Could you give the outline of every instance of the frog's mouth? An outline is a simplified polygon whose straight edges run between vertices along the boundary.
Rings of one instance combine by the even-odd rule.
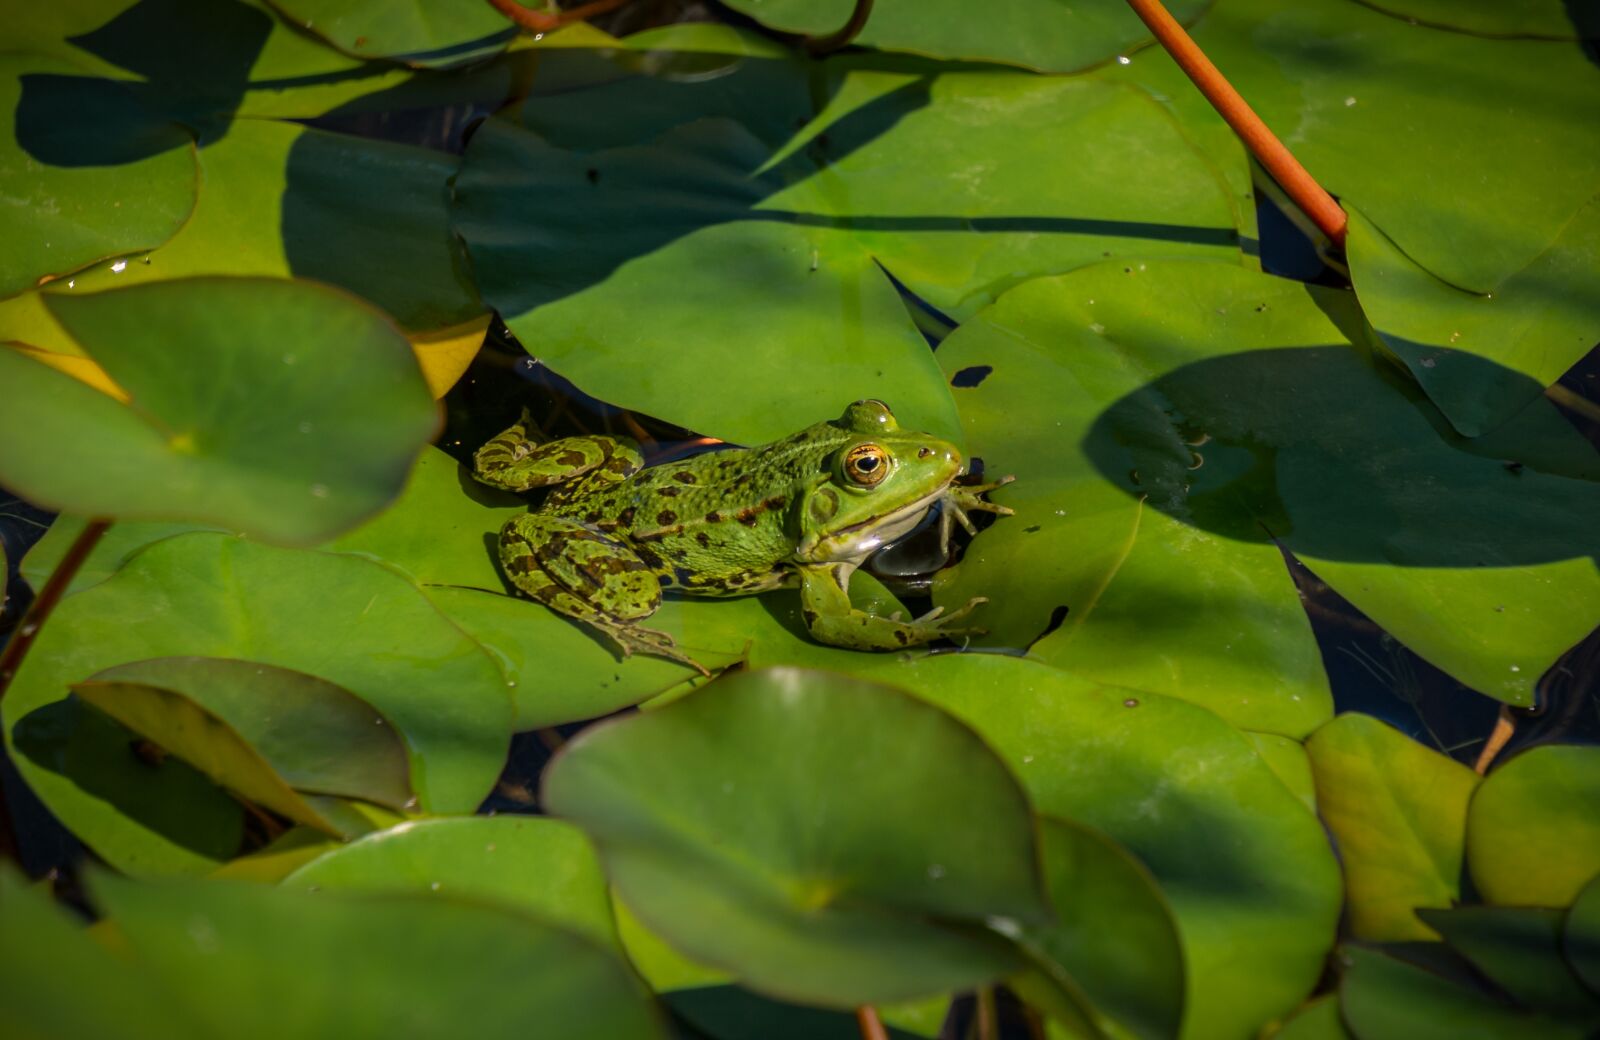
[[[872,553],[910,533],[922,520],[926,513],[948,492],[942,488],[882,516],[872,517],[841,528],[820,537],[812,544],[801,543],[796,554],[802,561],[810,563],[861,563]]]

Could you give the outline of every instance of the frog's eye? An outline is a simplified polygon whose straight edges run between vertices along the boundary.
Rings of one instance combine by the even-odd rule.
[[[854,447],[848,450],[843,459],[843,469],[847,478],[858,485],[869,487],[879,484],[889,472],[889,454],[878,444],[866,443]]]

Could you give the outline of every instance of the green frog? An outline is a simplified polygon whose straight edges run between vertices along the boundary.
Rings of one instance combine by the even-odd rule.
[[[615,436],[569,437],[539,445],[528,413],[475,454],[475,476],[486,484],[517,492],[552,487],[538,509],[508,521],[498,539],[504,573],[530,598],[602,631],[619,645],[624,656],[639,652],[671,658],[705,672],[664,633],[640,624],[658,609],[665,588],[693,596],[741,597],[799,585],[804,623],[817,642],[861,650],[897,650],[943,638],[982,634],[962,623],[983,596],[946,615],[939,608],[913,621],[854,609],[847,594],[851,575],[872,552],[910,533],[941,502],[940,546],[948,539],[952,519],[972,531],[969,511],[1012,512],[981,497],[1013,478],[968,487],[953,483],[965,470],[957,448],[930,435],[902,430],[887,405],[874,399],[853,403],[839,419],[815,424],[787,438],[757,447],[722,450],[646,468],[636,442]]]

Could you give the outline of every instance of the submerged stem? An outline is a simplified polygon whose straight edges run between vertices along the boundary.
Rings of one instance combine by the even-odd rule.
[[[888,1040],[888,1034],[874,1007],[870,1005],[863,1005],[857,1008],[856,1015],[862,1040]]]
[[[851,43],[864,28],[872,12],[873,0],[856,0],[853,10],[847,22],[838,30],[823,37],[807,37],[804,42],[807,49],[813,55],[820,56],[840,49]]]
[[[112,523],[110,519],[93,519],[88,521],[38,593],[0,654],[0,700],[4,695],[38,633],[82,565]]]
[[[493,7],[523,29],[537,33],[547,33],[568,24],[610,12],[627,4],[631,0],[598,0],[564,11],[553,13],[532,10],[513,0],[488,0]]]
[[[1307,217],[1337,246],[1343,247],[1348,219],[1344,211],[1276,137],[1158,0],[1127,0],[1162,45],[1263,166]]]

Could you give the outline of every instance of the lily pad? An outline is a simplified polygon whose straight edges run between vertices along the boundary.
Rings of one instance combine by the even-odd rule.
[[[7,229],[8,245],[0,259],[0,296],[10,295],[103,258],[158,246],[177,232],[195,205],[198,173],[192,132],[143,106],[129,88],[112,82],[89,98],[81,88],[81,70],[74,65],[35,55],[0,55],[0,211]]]
[[[732,441],[752,444],[787,434],[861,396],[888,399],[906,426],[946,433],[955,425],[947,391],[938,387],[923,342],[880,266],[937,307],[968,314],[1019,279],[1132,252],[1237,257],[1237,238],[1226,188],[1158,105],[1138,92],[1104,83],[989,72],[949,72],[936,65],[877,69],[846,61],[815,65],[756,42],[729,54],[744,37],[698,30],[635,42],[661,70],[562,94],[560,105],[536,97],[518,112],[487,122],[473,138],[456,189],[455,224],[466,240],[482,291],[530,350],[592,394]],[[1139,141],[1138,150],[1076,147],[1113,129]],[[740,378],[713,399],[697,392],[706,370]],[[824,377],[798,386],[789,373],[801,352]],[[813,101],[809,79],[819,78],[824,93]],[[651,378],[635,376],[647,352]]]
[[[1369,0],[1367,5],[1414,23],[1493,37],[1522,37],[1563,40],[1582,39],[1575,9],[1561,0],[1419,0]]]
[[[1250,740],[1207,710],[1161,694],[1097,684],[1031,660],[999,654],[946,654],[917,661],[876,660],[867,675],[911,689],[973,726],[1019,775],[1040,812],[1092,826],[1119,843],[1150,869],[1177,921],[1187,973],[1183,1038],[1254,1035],[1263,1024],[1292,1010],[1312,990],[1333,940],[1342,897],[1338,868],[1320,824],[1259,756]]]
[[[1480,1040],[1579,1040],[1584,1030],[1522,1011],[1501,1000],[1400,959],[1375,950],[1347,946],[1342,952],[1344,967],[1340,988],[1340,1005],[1344,1021],[1358,1040],[1387,1040],[1396,1036],[1417,1040],[1459,1040],[1465,1036]]]
[[[1267,1040],[1351,1040],[1351,1035],[1341,1019],[1337,994],[1330,994],[1312,1001],[1288,1019],[1277,1029],[1266,1034]]]
[[[203,279],[156,284],[82,297],[50,299],[49,306],[77,341],[132,397],[126,405],[15,351],[0,350],[0,374],[12,389],[11,404],[0,417],[0,480],[38,505],[79,514],[217,523],[274,541],[309,544],[329,537],[375,514],[398,495],[412,461],[436,426],[437,414],[406,343],[380,314],[348,297],[312,284],[262,279]]]
[[[1029,808],[1016,781],[969,729],[900,691],[827,673],[777,669],[727,677],[665,708],[594,727],[570,742],[546,773],[542,804],[579,824],[593,837],[620,895],[645,923],[693,959],[724,968],[756,991],[833,1008],[931,995],[997,978],[1019,967],[1016,953],[980,923],[995,916],[1030,921],[1045,915]]]
[[[1040,974],[1074,997],[1080,996],[1121,1027],[1116,1034],[1145,1038],[1176,1037],[1183,1021],[1184,965],[1176,922],[1153,877],[1141,863],[1104,836],[1083,825],[1047,818],[1041,820],[1041,840],[1045,874],[1057,920],[1048,926],[1024,929],[1021,939],[1040,967]]]
[[[1472,770],[1420,744],[1368,715],[1344,714],[1321,727],[1307,743],[1318,791],[1318,806],[1339,850],[1346,881],[1348,927],[1355,938],[1376,941],[1427,940],[1437,936],[1413,911],[1421,907],[1450,907],[1459,901],[1468,805],[1479,779]]]
[[[1076,72],[1150,41],[1147,28],[1121,0],[1079,0],[1070,4],[1055,0],[1016,0],[981,17],[958,0],[877,0],[865,26],[852,42],[856,45],[950,59],[989,60],[1049,72]],[[729,6],[769,27],[782,31],[822,37],[846,25],[855,0],[729,0]],[[1201,0],[1182,0],[1169,6],[1176,17],[1187,22],[1206,8]]]
[[[347,835],[299,796],[300,792],[360,799],[399,810],[412,800],[405,744],[381,714],[336,685],[303,673],[241,660],[183,657],[148,659],[106,669],[72,687],[79,697],[167,751],[187,760],[220,785],[296,820],[340,836]]]
[[[93,884],[98,900],[125,938],[129,955],[150,974],[174,1008],[198,1020],[209,1034],[243,1037],[384,1037],[526,1036],[530,1021],[558,1036],[598,1040],[665,1037],[655,1012],[619,960],[589,940],[510,909],[411,896],[309,894],[237,882],[138,883],[101,874]]]
[[[519,31],[508,19],[487,3],[460,3],[448,0],[403,0],[397,4],[388,0],[274,0],[275,5],[290,21],[319,36],[345,53],[364,58],[385,58],[419,66],[445,66],[480,60],[503,49]]]
[[[110,667],[155,656],[195,655],[245,658],[322,677],[365,700],[394,724],[410,747],[412,778],[424,811],[471,812],[490,789],[504,760],[512,719],[504,678],[484,651],[435,610],[411,582],[378,564],[338,554],[277,549],[211,532],[169,537],[139,553],[109,580],[63,601],[39,636],[3,702],[9,750],[24,778],[55,815],[107,861],[131,874],[207,871],[230,856],[238,840],[237,809],[207,785],[172,779],[173,760],[154,770],[128,752],[126,731],[109,723],[94,727],[65,698],[69,685]],[[231,814],[220,819],[210,807],[215,796]]]
[[[1561,1019],[1600,1025],[1600,998],[1588,991],[1568,967],[1562,952],[1563,910],[1528,907],[1469,906],[1446,910],[1424,910],[1419,913],[1445,941],[1519,1004]]]
[[[1600,874],[1582,889],[1582,891],[1568,912],[1563,933],[1563,949],[1570,967],[1593,993],[1600,994]]]
[[[1416,264],[1356,210],[1351,215],[1347,246],[1354,285],[1364,311],[1386,348],[1396,356],[1462,434],[1476,437],[1505,423],[1600,341],[1600,304],[1591,288],[1600,277],[1600,199],[1598,195],[1583,206],[1538,257],[1481,293],[1454,287]]]
[[[1587,883],[1600,871],[1600,748],[1548,745],[1533,748],[1499,765],[1480,787],[1469,808],[1466,857],[1474,884],[1487,902],[1500,905],[1558,907],[1571,906]]]
[[[1429,403],[1350,340],[1362,321],[1350,296],[1213,262],[1110,263],[1021,286],[947,338],[938,355],[958,389],[970,450],[993,473],[1016,473],[1018,481],[995,496],[1019,512],[978,536],[962,565],[942,579],[935,600],[946,605],[988,595],[989,642],[1017,647],[1040,635],[1063,606],[1061,626],[1032,647],[1038,657],[1097,679],[1193,698],[1248,728],[1300,736],[1326,718],[1330,707],[1321,659],[1280,551],[1285,547],[1356,607],[1426,659],[1473,688],[1514,704],[1530,704],[1538,677],[1600,621],[1600,534],[1586,519],[1600,509],[1600,483],[1556,476],[1534,458],[1510,468],[1453,434]],[[1052,415],[1053,424],[1017,421],[1032,415]]]
[[[554,819],[502,816],[442,818],[407,822],[334,849],[296,870],[283,881],[285,887],[311,891],[348,891],[438,893],[441,897],[504,904],[584,936],[598,945],[621,953],[606,883],[593,848],[579,829]]]

